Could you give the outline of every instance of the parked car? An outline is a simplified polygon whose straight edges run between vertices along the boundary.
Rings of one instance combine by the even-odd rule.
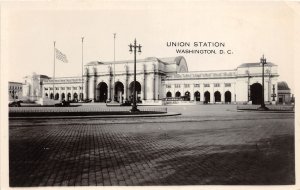
[[[131,102],[129,101],[125,101],[125,102],[120,105],[122,106],[131,106]]]
[[[86,98],[85,103],[89,103],[93,101],[91,99],[87,99]]]
[[[63,100],[63,101],[54,105],[56,107],[66,107],[70,106],[70,102],[68,101]]]
[[[80,103],[89,103],[93,101],[90,99],[85,99],[87,100],[83,100],[77,101]]]
[[[21,103],[23,103],[23,101],[19,101],[21,100],[17,101],[10,101],[9,103],[9,107],[21,107]]]

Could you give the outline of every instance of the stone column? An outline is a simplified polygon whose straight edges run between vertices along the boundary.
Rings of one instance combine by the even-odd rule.
[[[192,85],[192,91],[190,95],[191,101],[194,101],[195,100],[194,93],[195,93],[194,90],[195,92],[194,88],[194,84],[190,84]]]
[[[127,96],[128,92],[127,94],[128,90],[128,83],[127,85],[128,81],[128,70],[127,65],[124,65],[125,74],[125,78],[124,91],[124,100],[127,101],[128,101],[128,94]]]
[[[84,86],[85,90],[85,98],[88,99],[89,99],[89,91],[88,93],[89,89],[89,77],[88,70],[86,67],[85,72],[86,77],[85,84],[85,88]]]
[[[212,85],[212,92],[210,92],[211,96],[210,97],[210,101],[211,103],[215,103],[214,89],[214,84],[213,83],[209,84]]]
[[[107,72],[109,73],[109,77],[107,87],[108,85],[107,94],[107,101],[110,101],[111,99],[111,79],[112,81],[111,72],[111,68],[109,65],[107,68]]]
[[[145,65],[143,65],[142,70],[143,68],[142,74],[143,72],[142,76],[142,80],[141,83],[142,81],[141,88],[141,99],[144,100],[145,100]]]
[[[202,84],[204,83],[200,84],[200,102],[204,102],[205,101],[204,94],[205,93],[204,84]]]
[[[107,96],[107,101],[110,101],[111,99],[111,77],[109,77],[108,83]]]
[[[159,100],[160,90],[159,92],[160,88],[159,79],[158,71],[155,76],[155,100]]]
[[[153,79],[152,84],[153,82],[152,86],[152,90],[153,94],[152,99],[155,100],[155,64],[152,65],[153,74],[152,81]]]
[[[224,88],[225,84],[223,83],[224,84],[219,84],[223,86],[223,88],[221,87],[220,89],[221,99],[221,103],[224,103],[225,101],[225,95]],[[221,89],[222,88],[222,91]]]
[[[96,94],[97,80],[97,72],[96,68],[93,68],[93,73],[94,77],[93,84],[93,89],[94,99],[93,97],[95,103],[96,99]]]

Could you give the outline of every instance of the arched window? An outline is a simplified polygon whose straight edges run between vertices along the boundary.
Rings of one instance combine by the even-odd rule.
[[[61,99],[64,100],[65,100],[65,94],[63,92],[61,95]]]
[[[184,97],[185,101],[190,101],[190,92],[188,90],[186,93],[185,91],[185,96]]]
[[[209,103],[210,101],[210,94],[207,90],[204,94],[204,100],[205,98],[204,103]]]
[[[251,85],[250,88],[250,97],[253,105],[254,104],[260,104],[262,100],[262,85],[259,83],[255,83]]]
[[[231,92],[230,91],[226,91],[225,94],[225,103],[231,103]]]
[[[218,91],[217,90],[214,94],[215,102],[221,102],[221,93]]]
[[[200,92],[198,91],[197,90],[194,94],[194,98],[196,101],[200,101]]]
[[[171,92],[167,92],[166,96],[167,98],[172,97],[172,93]]]
[[[59,94],[57,92],[55,95],[55,100],[58,100],[59,98]]]

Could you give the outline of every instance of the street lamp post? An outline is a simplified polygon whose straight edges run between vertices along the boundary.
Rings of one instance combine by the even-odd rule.
[[[129,47],[130,49],[129,50],[131,53],[134,52],[134,76],[133,93],[133,100],[132,109],[129,111],[134,112],[138,112],[139,110],[137,109],[136,100],[136,52],[138,48],[138,52],[141,53],[141,47],[143,47],[139,44],[137,47],[136,42],[136,38],[134,41],[134,45],[130,44]]]
[[[265,57],[264,59],[264,54],[263,56],[260,61],[261,61],[262,67],[262,93],[261,106],[257,109],[260,110],[265,111],[269,109],[265,106],[264,97],[264,65],[267,64],[266,59]]]

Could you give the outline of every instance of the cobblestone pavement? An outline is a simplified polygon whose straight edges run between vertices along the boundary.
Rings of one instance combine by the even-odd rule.
[[[25,187],[30,186],[102,186],[119,185],[123,186],[150,185],[182,185],[219,184],[295,184],[294,155],[294,114],[271,114],[239,113],[235,112],[227,113],[226,109],[219,111],[219,107],[211,107],[205,113],[197,114],[194,106],[186,109],[178,108],[170,108],[174,111],[180,109],[184,112],[181,117],[136,119],[118,119],[114,120],[100,119],[87,120],[83,119],[77,120],[36,120],[10,121],[10,185],[14,187],[19,186]],[[208,120],[202,117],[206,115],[211,115]],[[214,117],[210,114],[216,109]]]

